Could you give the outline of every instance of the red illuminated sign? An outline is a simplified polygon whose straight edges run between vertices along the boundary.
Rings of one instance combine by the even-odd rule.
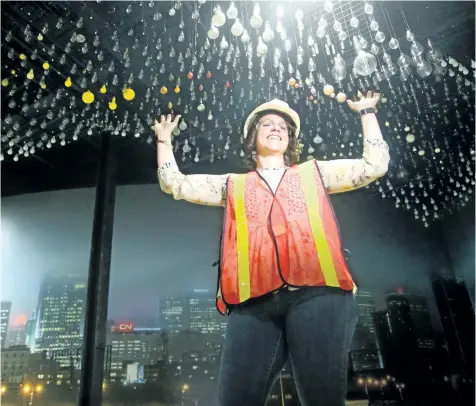
[[[112,332],[128,333],[134,331],[134,324],[131,322],[121,322],[114,325],[112,326],[111,331]]]

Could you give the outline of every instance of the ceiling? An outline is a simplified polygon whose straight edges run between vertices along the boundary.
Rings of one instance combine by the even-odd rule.
[[[187,126],[174,139],[176,157],[183,171],[217,173],[243,171],[240,154],[240,131],[246,114],[259,104],[274,98],[285,100],[298,111],[303,121],[303,158],[333,159],[359,157],[362,149],[359,118],[335,99],[323,94],[325,84],[333,86],[335,94],[342,92],[351,98],[361,89],[380,90],[383,95],[379,116],[383,134],[391,148],[392,162],[387,178],[359,193],[374,193],[394,201],[396,206],[410,211],[426,225],[470,202],[474,195],[474,2],[347,2],[341,1],[325,2],[310,1],[256,2],[238,1],[234,3],[239,19],[249,36],[249,43],[233,35],[239,28],[235,20],[228,18],[215,41],[207,37],[217,4],[225,14],[229,12],[231,2],[123,2],[102,1],[78,2],[1,2],[2,20],[2,139],[2,196],[70,188],[93,186],[97,172],[98,136],[103,132],[111,133],[119,147],[119,184],[151,183],[156,181],[155,149],[150,128],[154,117],[172,110],[183,115]],[[354,35],[368,43],[365,52],[374,44],[378,67],[371,75],[361,76],[352,72],[356,53],[352,40]],[[337,52],[344,58],[347,74],[338,79],[332,72]],[[249,24],[258,3],[263,24],[258,30]],[[259,37],[270,36],[265,21],[274,35],[264,57]],[[398,62],[401,51],[411,57],[419,51],[408,68],[401,67]],[[391,38],[398,40],[400,48],[392,49]],[[416,44],[408,41],[408,31],[413,33]],[[299,87],[290,86],[289,79],[295,79]],[[342,25],[334,30],[335,20]]]

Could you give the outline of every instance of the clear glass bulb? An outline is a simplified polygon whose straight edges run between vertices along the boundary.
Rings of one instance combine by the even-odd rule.
[[[374,55],[370,53],[360,50],[354,61],[354,68],[357,73],[362,76],[369,76],[376,70],[377,66],[377,61]]]
[[[423,45],[416,41],[413,41],[410,47],[410,51],[413,56],[417,56],[421,55],[424,51],[424,49]]]

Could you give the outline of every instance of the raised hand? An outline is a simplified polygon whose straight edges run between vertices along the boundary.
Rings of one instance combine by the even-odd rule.
[[[160,124],[157,120],[154,120],[154,124],[153,128],[158,140],[168,141],[170,142],[172,138],[172,132],[177,126],[182,115],[177,115],[172,121],[172,117],[169,113],[167,116],[162,115],[160,120]]]
[[[347,102],[351,109],[358,112],[366,108],[375,108],[380,99],[380,93],[369,91],[367,92],[367,96],[364,96],[359,90],[358,95],[360,100],[354,101],[348,99]]]

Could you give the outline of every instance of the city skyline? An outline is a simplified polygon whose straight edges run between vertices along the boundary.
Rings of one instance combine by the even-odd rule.
[[[78,325],[84,323],[84,313],[86,294],[85,284],[86,280],[76,275],[69,275],[62,277],[44,278],[37,308],[30,319],[17,318],[16,322],[10,325],[8,332],[14,334],[9,337],[8,346],[26,345],[33,335],[35,343],[30,348],[32,352],[56,349],[57,337],[68,340],[73,336],[64,335],[67,330],[73,328],[69,333],[78,338],[83,337],[82,328]],[[135,320],[114,320],[108,317],[106,333],[153,332],[167,332],[168,337],[178,337],[181,333],[188,332],[203,334],[217,334],[224,337],[226,322],[216,311],[214,293],[208,290],[196,289],[185,294],[165,297],[161,306],[159,317],[147,322]],[[378,349],[375,320],[375,316],[388,312],[389,314],[397,308],[397,315],[403,303],[408,309],[408,315],[412,320],[416,344],[422,350],[433,350],[437,344],[435,332],[430,322],[427,301],[423,296],[401,290],[386,293],[384,310],[377,310],[371,293],[360,290],[356,295],[356,302],[359,309],[359,317],[351,351],[370,350]],[[433,280],[432,284],[438,305],[439,317],[447,319],[449,314],[441,301],[446,296],[442,295],[440,286],[448,286],[451,290],[447,295],[456,295],[455,288],[459,289],[457,296],[469,295],[464,283],[456,279],[439,278]],[[9,309],[12,303],[2,301],[2,309]],[[70,348],[77,348],[82,344],[78,341]],[[4,326],[9,323],[8,317],[3,317]],[[53,328],[58,324],[62,329]],[[468,300],[466,307],[471,306]],[[446,328],[452,327],[450,323]]]
[[[394,397],[403,383],[410,396],[421,396],[422,373],[428,375],[424,385],[436,386],[443,385],[441,394],[450,389],[448,373],[462,374],[470,385],[473,381],[471,362],[474,357],[474,313],[466,286],[458,280],[435,276],[432,285],[443,327],[443,335],[436,333],[429,324],[429,313],[426,298],[401,289],[385,293],[385,310],[376,310],[371,293],[360,290],[356,296],[360,316],[349,355],[348,379],[350,396],[361,396],[363,391],[370,397],[380,387],[379,397]],[[106,387],[115,392],[129,386],[154,385],[161,381],[166,382],[168,390],[182,390],[182,399],[188,398],[208,404],[216,390],[226,321],[215,309],[214,292],[207,290],[197,289],[182,295],[165,298],[160,311],[160,327],[135,325],[132,321],[109,319],[107,323],[104,365]],[[13,385],[33,380],[40,386],[78,385],[84,341],[81,327],[84,323],[86,291],[85,278],[74,275],[63,277],[48,277],[43,280],[36,312],[37,320],[28,320],[22,335],[25,343],[17,343],[2,350],[3,384]],[[287,381],[286,396],[296,396],[292,375],[284,369],[282,375]],[[270,399],[279,399],[279,395],[270,394]]]

